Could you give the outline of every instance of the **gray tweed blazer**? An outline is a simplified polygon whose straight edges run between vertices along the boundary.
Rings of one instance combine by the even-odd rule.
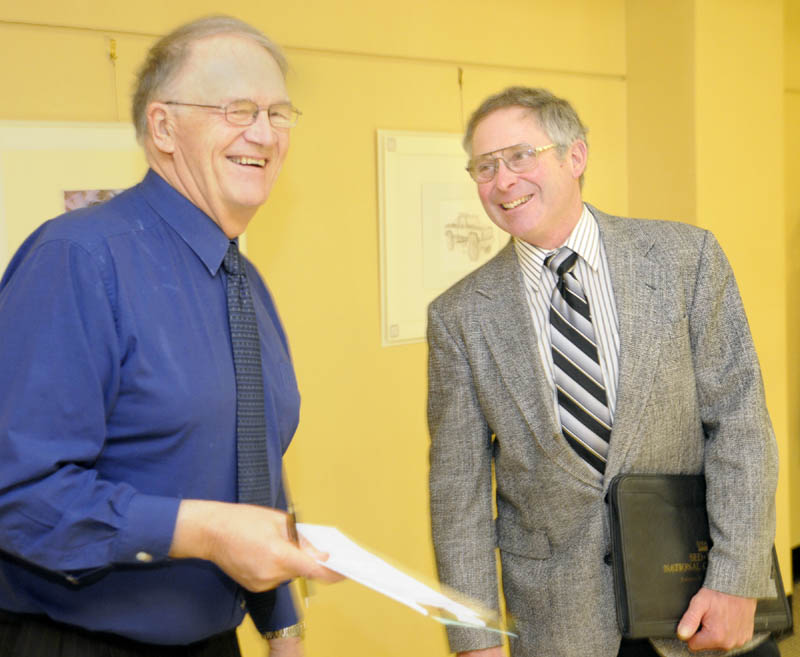
[[[428,311],[429,370],[430,490],[433,537],[441,581],[496,608],[498,604],[495,547],[500,551],[504,597],[520,636],[511,643],[513,657],[615,657],[619,644],[611,570],[604,558],[610,549],[605,492],[609,481],[618,473],[706,473],[712,545],[705,585],[718,591],[755,597],[769,595],[769,558],[774,532],[777,449],[766,407],[760,370],[735,279],[721,248],[709,232],[684,224],[612,217],[590,207],[598,222],[607,257],[619,317],[620,349],[618,395],[605,480],[600,485],[562,437],[539,356],[513,243],[434,301]],[[453,652],[498,645],[497,634],[458,628],[448,630]],[[657,649],[668,656],[690,654],[679,641],[658,641]],[[496,497],[492,492],[492,464],[496,475]]]

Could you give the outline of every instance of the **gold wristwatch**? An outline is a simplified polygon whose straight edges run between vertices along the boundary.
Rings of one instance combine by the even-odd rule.
[[[305,628],[304,621],[299,621],[298,623],[278,630],[269,631],[262,634],[263,638],[268,640],[273,639],[297,637],[302,638],[304,635]]]

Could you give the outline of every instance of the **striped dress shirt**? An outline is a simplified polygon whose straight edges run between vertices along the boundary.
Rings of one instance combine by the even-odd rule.
[[[613,421],[616,403],[616,391],[618,378],[619,344],[618,317],[606,257],[596,220],[585,205],[579,221],[564,244],[579,256],[573,273],[583,286],[590,307],[600,363],[605,382],[610,413]],[[553,371],[553,362],[549,326],[550,300],[557,281],[554,273],[543,264],[546,257],[558,249],[546,250],[514,238],[515,250],[522,271],[528,304],[537,338],[539,352],[551,390],[557,419],[559,414]]]

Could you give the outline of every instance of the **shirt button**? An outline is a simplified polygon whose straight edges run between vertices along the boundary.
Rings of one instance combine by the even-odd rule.
[[[247,609],[246,608],[246,602],[243,598],[240,602],[240,608],[243,610]]]
[[[153,556],[147,552],[141,551],[136,554],[136,558],[138,561],[148,563],[153,561]]]

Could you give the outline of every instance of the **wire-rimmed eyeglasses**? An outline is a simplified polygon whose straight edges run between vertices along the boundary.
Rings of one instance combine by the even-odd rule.
[[[239,126],[248,126],[254,124],[260,112],[266,112],[270,124],[275,128],[290,128],[296,125],[302,112],[289,103],[277,103],[263,108],[253,101],[248,99],[240,99],[223,106],[173,101],[164,101],[165,104],[218,110],[223,112],[228,123]]]
[[[543,152],[556,146],[556,144],[552,143],[544,146],[534,147],[526,143],[520,143],[481,155],[469,161],[466,169],[474,180],[479,183],[486,183],[494,179],[499,167],[499,163],[501,159],[509,170],[516,173],[522,173],[531,171],[536,167],[538,155]]]

